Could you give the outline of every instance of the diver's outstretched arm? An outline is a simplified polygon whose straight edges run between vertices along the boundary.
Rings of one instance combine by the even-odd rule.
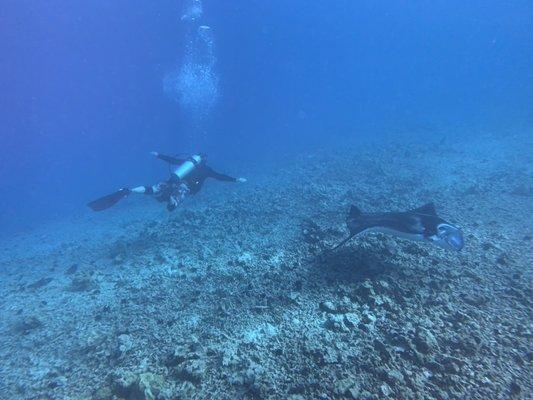
[[[152,151],[150,154],[170,164],[174,165],[178,165],[183,163],[187,160],[184,159],[181,159],[166,155],[158,153],[159,152]]]
[[[207,170],[207,177],[209,177],[220,181],[231,182],[237,182],[238,180],[239,179],[227,175],[216,172],[211,168],[206,166]]]
[[[216,172],[212,169],[209,167],[207,167],[207,176],[216,179],[220,181],[233,182],[237,182],[242,183],[247,182],[247,179],[242,177],[236,178],[223,174]]]

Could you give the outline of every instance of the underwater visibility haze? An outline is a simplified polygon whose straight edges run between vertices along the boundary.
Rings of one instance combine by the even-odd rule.
[[[533,3],[529,1],[403,1],[203,0],[38,2],[5,0],[0,6],[0,182],[0,399],[479,399],[529,399],[533,390],[532,354],[533,76]]]

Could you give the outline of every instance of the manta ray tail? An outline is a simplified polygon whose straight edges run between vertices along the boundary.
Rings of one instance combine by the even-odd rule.
[[[337,249],[345,244],[355,236],[355,234],[350,234],[347,238],[343,240],[332,248],[331,247],[330,251],[333,251]]]
[[[351,205],[349,213],[347,218],[347,222],[350,230],[350,235],[345,239],[331,249],[332,252],[345,244],[355,236],[361,232],[366,228],[364,224],[359,221],[363,213],[357,206]]]

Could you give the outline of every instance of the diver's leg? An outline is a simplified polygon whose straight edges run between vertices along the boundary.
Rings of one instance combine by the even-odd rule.
[[[135,194],[148,194],[147,191],[152,187],[146,186],[139,186],[131,189],[131,192]]]
[[[138,194],[142,194],[151,195],[158,194],[161,190],[161,182],[157,184],[152,186],[139,186],[132,189],[131,190],[132,193]]]

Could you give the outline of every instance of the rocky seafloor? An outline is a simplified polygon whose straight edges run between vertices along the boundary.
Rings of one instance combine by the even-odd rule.
[[[309,153],[248,172],[249,183],[237,186],[208,181],[202,193],[171,214],[145,199],[130,199],[103,214],[88,214],[0,242],[0,399],[384,399],[529,399],[533,390],[532,259],[533,159],[527,135],[503,138],[485,135],[475,140],[391,143]],[[344,221],[350,203],[368,211],[412,209],[432,200],[443,217],[463,227],[467,244],[460,254],[379,234],[360,237],[333,253],[325,251],[346,236]]]

